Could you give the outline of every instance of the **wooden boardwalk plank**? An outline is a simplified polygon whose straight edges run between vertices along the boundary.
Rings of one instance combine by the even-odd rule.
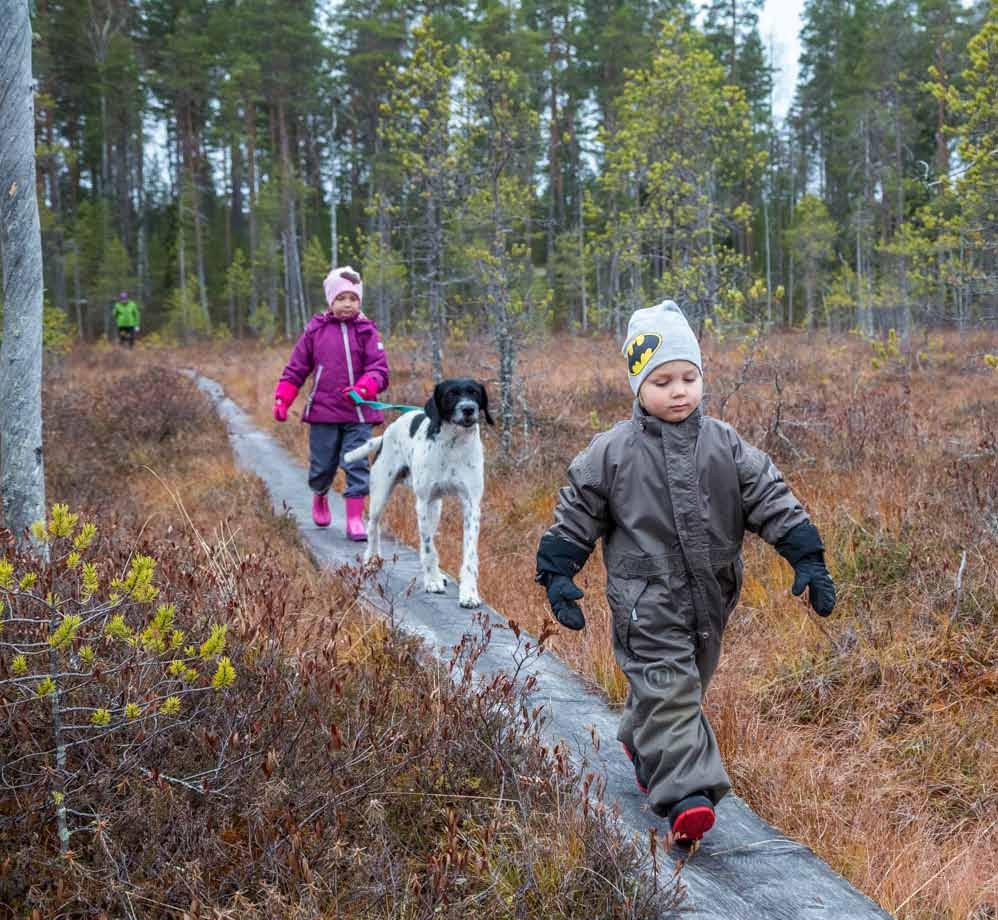
[[[890,916],[844,880],[806,847],[786,837],[757,817],[739,797],[730,794],[719,805],[717,823],[682,872],[690,909],[684,916],[713,920],[883,920]],[[549,652],[531,662],[530,670],[537,682],[533,702],[542,705],[545,719],[542,732],[547,744],[565,743],[577,765],[585,764],[606,778],[605,801],[617,804],[623,828],[647,840],[649,827],[664,827],[644,806],[644,797],[636,788],[633,770],[615,740],[617,717],[580,677]],[[362,547],[343,538],[344,513],[340,496],[330,493],[333,526],[323,530],[312,525],[306,470],[270,436],[256,429],[247,415],[226,396],[216,382],[191,374],[227,424],[237,462],[264,480],[277,513],[287,511],[297,519],[303,538],[317,559],[331,566],[355,563]],[[366,597],[411,633],[418,634],[443,661],[466,633],[474,631],[473,612],[459,608],[454,579],[449,577],[446,595],[423,593],[417,552],[383,537],[383,553],[394,561],[386,564]],[[476,675],[484,679],[498,671],[510,671],[516,642],[509,629],[495,629],[486,652],[476,661]],[[499,626],[507,621],[492,608],[482,607],[483,614]]]

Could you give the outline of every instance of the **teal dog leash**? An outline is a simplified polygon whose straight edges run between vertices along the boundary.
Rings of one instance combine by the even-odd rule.
[[[384,410],[391,410],[403,412],[422,411],[422,407],[387,403],[363,399],[356,392],[351,390],[349,393],[355,404],[366,406],[373,409]]]

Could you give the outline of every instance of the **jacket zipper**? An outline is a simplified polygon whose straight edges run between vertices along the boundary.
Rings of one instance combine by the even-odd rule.
[[[342,334],[348,374],[349,384],[352,386],[355,382],[350,349],[348,330],[345,323],[340,323]],[[364,423],[365,419],[360,406],[356,406],[359,422]]]

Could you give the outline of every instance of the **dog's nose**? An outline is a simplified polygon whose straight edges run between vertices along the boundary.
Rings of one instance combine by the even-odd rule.
[[[465,417],[469,418],[473,416],[475,412],[474,407],[465,406],[461,408]]]

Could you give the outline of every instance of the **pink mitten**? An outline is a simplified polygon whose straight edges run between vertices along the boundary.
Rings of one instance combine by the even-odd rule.
[[[377,381],[372,375],[362,375],[352,386],[347,388],[346,393],[351,390],[355,392],[364,400],[372,400],[377,394]]]
[[[283,422],[287,420],[288,409],[298,394],[298,388],[286,380],[280,380],[276,388],[274,398],[273,415],[274,419],[279,422]]]

